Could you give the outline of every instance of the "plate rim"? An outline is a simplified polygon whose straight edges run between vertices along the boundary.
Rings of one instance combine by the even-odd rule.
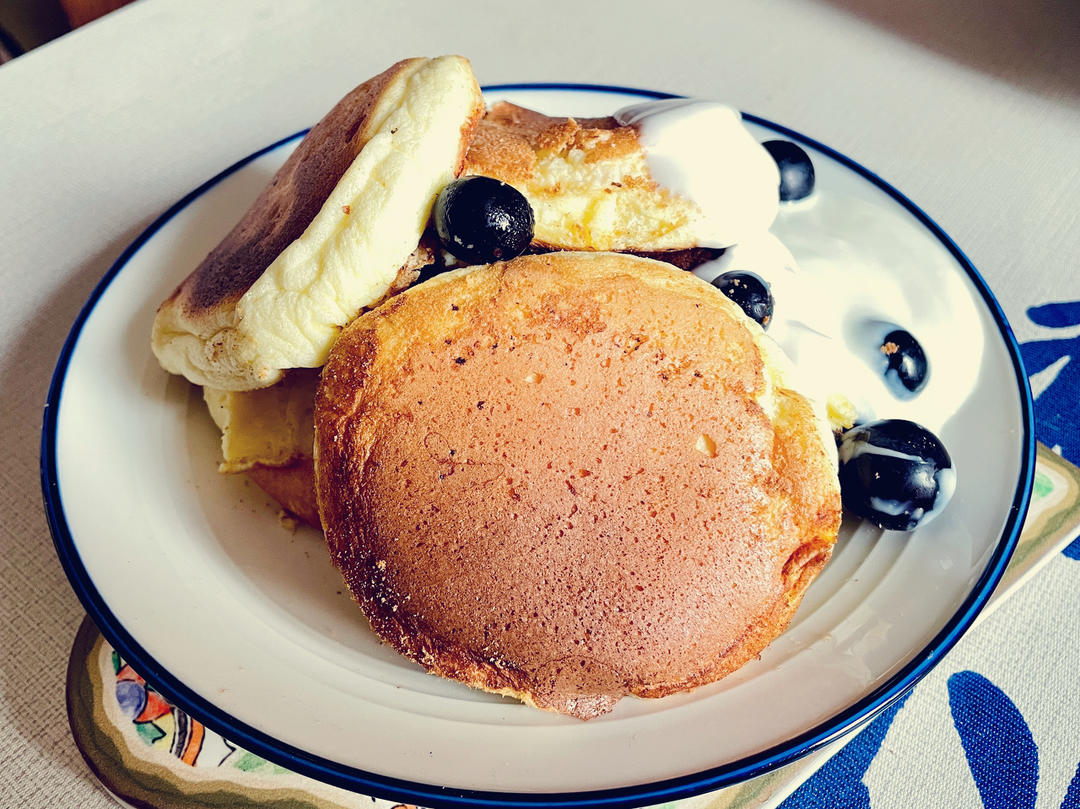
[[[166,223],[208,190],[258,158],[304,136],[308,129],[286,136],[234,162],[174,202],[125,248],[94,288],[71,327],[54,368],[43,413],[40,464],[43,503],[54,546],[68,581],[88,614],[111,645],[171,702],[231,741],[260,756],[316,780],[383,799],[403,800],[432,808],[474,806],[509,807],[630,807],[681,799],[739,783],[813,752],[865,723],[913,688],[959,640],[985,605],[1012,557],[1029,504],[1035,468],[1035,437],[1032,394],[1015,335],[1001,307],[980,273],[947,233],[916,204],[882,178],[848,156],[800,132],[744,111],[742,118],[822,152],[883,191],[909,213],[942,244],[967,275],[987,306],[1011,359],[1019,393],[1022,434],[1019,477],[1002,533],[979,579],[950,620],[925,647],[874,691],[811,729],[753,755],[689,775],[637,785],[591,791],[522,793],[442,787],[373,773],[313,755],[239,721],[200,696],[168,672],[136,642],[104,602],[81,561],[65,514],[57,475],[56,442],[58,410],[69,365],[83,328],[101,297],[130,260]],[[606,84],[529,82],[485,85],[484,92],[542,91],[605,92],[654,99],[677,98],[678,94]]]

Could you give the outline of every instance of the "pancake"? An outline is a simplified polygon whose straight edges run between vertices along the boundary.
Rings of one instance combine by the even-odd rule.
[[[245,473],[288,512],[315,528],[321,528],[314,489],[313,445],[314,435],[313,412],[318,373],[308,368],[289,372],[283,380],[271,387],[253,391],[235,392],[204,388],[203,395],[211,417],[222,432],[222,461],[218,469],[223,473]]]
[[[755,323],[711,285],[660,262],[609,253],[554,253],[446,273],[409,289],[344,329],[322,372],[315,407],[315,468],[318,505],[330,555],[375,632],[390,646],[433,673],[584,720],[608,712],[623,696],[660,697],[711,683],[751,660],[787,626],[807,587],[830,556],[842,513],[831,434],[808,400],[785,386],[785,359]]]
[[[316,503],[313,459],[309,456],[302,456],[287,465],[275,467],[257,464],[248,469],[246,473],[259,487],[278,502],[284,511],[316,529],[320,529],[321,525]]]
[[[459,172],[473,131],[484,111],[481,94],[468,62],[459,56],[404,60],[350,92],[307,135],[237,225],[160,307],[153,326],[152,347],[162,367],[195,383],[224,390],[243,391],[269,386],[280,379],[285,369],[321,366],[341,327],[384,296],[419,243],[437,192]]]
[[[208,387],[203,389],[203,397],[212,418],[222,433],[222,461],[218,470],[226,473],[246,471],[258,465],[273,467],[286,466],[301,458],[311,458],[314,438],[313,412],[318,373],[310,368],[291,372],[280,382],[268,388],[242,392],[225,391]]]
[[[633,252],[688,251],[701,246],[699,230],[700,210],[694,202],[662,187],[652,178],[635,128],[621,125],[612,117],[579,119],[548,116],[504,101],[493,105],[482,120],[467,153],[463,174],[493,177],[518,188],[532,204],[535,218],[534,242],[540,248]],[[671,263],[690,266],[681,256]]]

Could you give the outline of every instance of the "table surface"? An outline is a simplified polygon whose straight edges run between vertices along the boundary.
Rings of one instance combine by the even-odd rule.
[[[1070,0],[914,0],[900,8],[887,0],[770,0],[759,2],[590,3],[550,0],[542,6],[462,0],[452,3],[330,0],[305,4],[257,0],[224,4],[208,0],[144,0],[0,67],[0,408],[7,459],[0,471],[0,806],[110,806],[79,757],[68,732],[61,693],[67,655],[83,612],[59,568],[42,512],[37,466],[41,411],[53,365],[67,331],[93,286],[127,243],[171,203],[230,162],[316,121],[346,90],[404,56],[459,52],[469,57],[482,84],[537,81],[616,84],[718,98],[822,140],[870,168],[908,194],[957,241],[995,291],[1021,342],[1060,337],[1076,349],[1080,316],[1029,319],[1029,307],[1080,300],[1080,5]],[[1025,588],[1001,615],[1080,609],[1080,564],[1065,557]],[[1048,397],[1040,409],[1040,437],[1077,415],[1075,386],[1050,414]],[[1080,636],[1063,633],[1055,665],[1080,665]],[[1032,381],[1040,395],[1069,361],[1065,353]],[[1055,783],[1040,791],[1040,805],[1058,806],[1066,790]],[[1072,725],[1080,724],[1080,695],[1071,693]],[[1078,449],[1065,438],[1066,458]]]

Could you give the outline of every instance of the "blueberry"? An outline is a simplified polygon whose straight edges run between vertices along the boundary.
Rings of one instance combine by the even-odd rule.
[[[437,235],[444,248],[462,261],[474,264],[484,264],[516,257],[527,248],[533,238],[534,218],[532,209],[527,199],[515,188],[492,178],[476,176],[460,179],[450,183],[438,195],[434,208],[434,222]]]
[[[846,509],[884,529],[910,531],[928,522],[946,506],[955,488],[955,473],[950,456],[938,438],[925,428],[911,421],[888,419],[860,425],[842,433],[839,445],[839,477],[843,504]]]
[[[763,328],[767,328],[772,317],[774,305],[773,297],[767,284],[757,275],[749,272],[734,271],[724,273],[713,280],[712,284],[738,305],[746,315],[760,324]]]
[[[914,393],[919,391],[925,385],[928,374],[928,364],[924,350],[914,336],[904,330],[898,329],[890,332],[883,338],[880,350],[885,357],[887,362],[885,377],[899,383],[907,391]]]
[[[779,189],[780,201],[792,201],[802,199],[810,195],[814,188],[815,176],[813,164],[808,154],[800,147],[793,142],[782,140],[772,140],[762,143],[778,165],[781,177]]]

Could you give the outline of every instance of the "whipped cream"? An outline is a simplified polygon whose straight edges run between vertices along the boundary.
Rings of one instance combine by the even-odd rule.
[[[702,214],[697,226],[698,244],[705,247],[721,248],[742,242],[749,235],[767,230],[775,219],[779,206],[779,171],[774,160],[743,125],[739,112],[723,104],[697,99],[678,98],[640,103],[620,109],[613,115],[619,124],[635,128],[652,179],[669,190],[696,203]]]
[[[694,273],[708,281],[727,271],[740,270],[756,273],[770,286],[775,304],[767,332],[794,364],[794,384],[824,410],[830,398],[839,394],[853,405],[860,423],[879,418],[906,418],[938,432],[975,387],[983,350],[983,329],[961,279],[936,242],[918,223],[899,223],[888,200],[877,201],[858,178],[824,158],[815,158],[816,172],[830,174],[830,193],[791,203],[779,203],[779,171],[775,162],[730,106],[704,100],[679,98],[641,103],[619,109],[613,116],[620,124],[636,128],[652,178],[668,189],[695,202],[701,210],[700,245],[726,248],[722,256],[697,268]],[[929,367],[927,384],[915,394],[886,378],[887,357],[880,349],[886,335],[897,328],[911,332],[926,352]],[[920,290],[902,282],[908,267],[917,267],[923,279],[932,268],[935,288]]]
[[[832,395],[844,396],[855,407],[859,423],[881,418],[905,418],[938,433],[975,387],[983,349],[983,333],[977,312],[959,287],[964,282],[947,266],[928,236],[915,229],[897,231],[894,217],[882,217],[874,202],[853,197],[815,195],[809,201],[783,207],[771,231],[761,231],[725,251],[722,256],[695,269],[696,275],[710,281],[724,272],[739,270],[756,273],[770,286],[775,306],[767,333],[793,362],[795,387],[823,407]],[[906,391],[886,378],[887,357],[879,350],[886,334],[898,328],[908,331],[920,342],[927,356],[929,370],[925,387],[916,394]],[[902,283],[907,266],[941,266],[934,289],[918,290]]]

